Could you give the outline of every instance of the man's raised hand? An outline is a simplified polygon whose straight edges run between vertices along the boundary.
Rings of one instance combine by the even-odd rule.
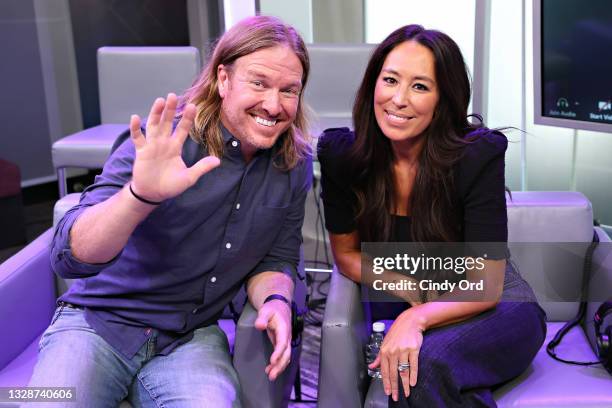
[[[212,155],[203,158],[191,167],[187,168],[181,156],[183,145],[189,134],[196,114],[196,106],[189,103],[184,109],[180,120],[173,132],[173,123],[177,106],[177,95],[169,93],[166,100],[160,98],[156,99],[152,106],[146,125],[146,137],[142,134],[140,116],[132,115],[130,121],[130,134],[136,149],[136,153],[131,184],[134,192],[139,196],[151,201],[160,202],[180,194],[196,183],[200,177],[220,164],[220,160]]]

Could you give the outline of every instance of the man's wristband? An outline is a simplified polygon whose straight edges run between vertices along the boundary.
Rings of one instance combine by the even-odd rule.
[[[270,295],[265,299],[263,303],[265,304],[266,303],[273,300],[280,300],[287,304],[291,309],[291,303],[287,298],[282,295],[278,294],[273,294],[271,295]]]
[[[138,200],[144,203],[151,205],[157,206],[161,204],[163,202],[157,202],[149,200],[136,194],[133,189],[131,183],[129,185],[129,189],[132,195]]]

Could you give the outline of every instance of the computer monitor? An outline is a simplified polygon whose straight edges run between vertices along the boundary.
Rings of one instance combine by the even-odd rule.
[[[534,83],[535,89],[534,118],[536,124],[597,131],[612,133],[612,3],[608,0],[534,0]]]

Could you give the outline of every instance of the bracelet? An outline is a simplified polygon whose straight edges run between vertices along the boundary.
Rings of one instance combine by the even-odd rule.
[[[144,203],[151,205],[157,206],[161,204],[163,202],[157,202],[146,199],[143,197],[142,197],[135,193],[132,187],[131,182],[129,185],[129,189],[132,195],[138,200]]]
[[[278,294],[273,294],[271,295],[270,295],[265,299],[263,303],[265,304],[266,303],[273,300],[280,300],[287,304],[291,309],[291,303],[287,298],[282,295]]]

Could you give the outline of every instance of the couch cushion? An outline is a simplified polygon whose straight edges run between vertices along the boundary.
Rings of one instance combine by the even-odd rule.
[[[38,351],[38,344],[40,337],[38,337],[29,344],[23,352],[0,371],[0,387],[21,387],[27,385],[32,374]],[[0,402],[0,408],[18,408],[21,404],[8,402]]]
[[[494,396],[500,408],[517,407],[540,407],[544,408],[563,407],[612,407],[612,378],[601,365],[580,367],[555,361],[546,353],[546,345],[564,324],[563,322],[547,323],[547,337],[544,345],[540,350],[530,367],[520,376],[496,390]],[[557,347],[555,351],[557,356],[568,360],[585,361],[593,361],[597,359],[581,327],[574,327]]]
[[[2,369],[0,371],[0,387],[17,386],[23,386],[27,385],[32,374],[35,363],[37,358],[40,336],[38,336],[27,346],[23,352]]]
[[[92,169],[102,168],[106,160],[110,154],[115,140],[124,132],[128,129],[127,117],[126,123],[116,124],[102,124],[73,134],[65,137],[53,143],[52,148],[52,159],[55,168],[72,167],[80,167]]]

